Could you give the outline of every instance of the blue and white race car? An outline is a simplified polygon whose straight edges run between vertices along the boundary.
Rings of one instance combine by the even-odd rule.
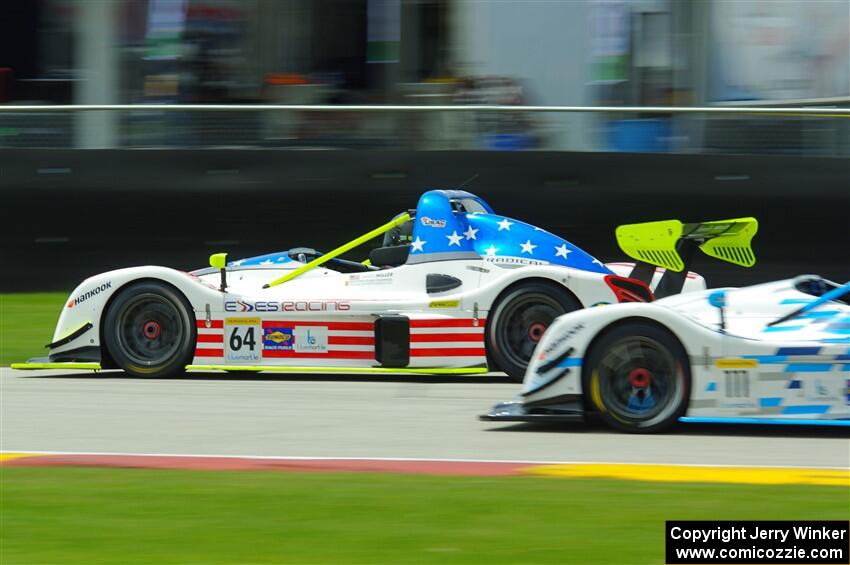
[[[567,314],[555,320],[537,346],[518,399],[496,405],[483,419],[517,421],[581,419],[587,411],[597,412],[605,422],[618,429],[631,432],[663,431],[678,421],[703,422],[850,425],[850,283],[839,285],[817,276],[806,276],[736,289],[720,289],[673,296],[646,304],[623,304]]]
[[[495,213],[481,198],[460,190],[431,190],[422,195],[416,208],[326,254],[305,247],[227,263],[223,253],[211,256],[211,267],[187,273],[165,267],[147,266],[110,271],[87,279],[73,291],[60,317],[47,359],[35,359],[14,368],[119,368],[133,375],[167,376],[187,369],[243,371],[368,371],[473,372],[500,369],[516,379],[522,379],[532,353],[548,326],[563,313],[600,304],[653,300],[652,290],[663,281],[655,267],[642,281],[629,278],[631,265],[606,265],[577,246],[540,228]],[[383,245],[370,252],[370,265],[339,258],[342,253],[383,234]],[[680,268],[672,292],[705,289],[703,278]],[[657,241],[640,237],[624,243],[636,257],[639,252],[654,256]],[[666,230],[670,221],[638,225]],[[705,236],[720,241],[728,239],[719,232]]]

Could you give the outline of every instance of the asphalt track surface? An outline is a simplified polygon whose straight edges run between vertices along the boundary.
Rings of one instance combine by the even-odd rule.
[[[483,422],[476,419],[495,402],[512,398],[520,387],[499,375],[464,377],[308,375],[257,375],[235,376],[223,373],[192,373],[177,379],[132,379],[120,372],[16,371],[5,368],[0,369],[0,448],[4,451],[33,451],[360,458],[403,458],[556,462],[592,462],[827,467],[850,467],[850,433],[847,429],[770,426],[681,425],[675,432],[666,435],[636,436],[611,432],[599,423],[550,425]]]

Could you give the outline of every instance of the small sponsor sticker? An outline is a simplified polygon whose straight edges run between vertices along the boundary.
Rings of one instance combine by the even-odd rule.
[[[544,265],[549,263],[546,261],[518,257],[508,256],[486,256],[482,258],[486,262],[504,266],[507,265],[519,266],[528,265]]]
[[[433,219],[427,216],[422,216],[420,219],[421,224],[425,226],[436,228],[442,228],[446,226],[446,219]]]
[[[259,324],[261,323],[260,318],[252,317],[234,317],[230,318],[225,318],[225,325],[248,325]]]
[[[377,272],[379,273],[355,274],[351,274],[345,282],[345,286],[362,286],[385,285],[392,285],[394,272]]]
[[[585,327],[583,323],[579,323],[569,329],[561,332],[559,336],[554,338],[548,342],[545,348],[539,357],[541,360],[547,355],[559,348],[565,343],[582,331]]]
[[[446,309],[457,308],[460,304],[460,300],[441,300],[439,301],[431,301],[429,304],[429,308],[436,309]]]
[[[294,327],[268,327],[263,329],[263,350],[293,350],[294,342]]]
[[[75,298],[70,299],[67,304],[67,308],[71,308],[76,305],[80,304],[93,297],[111,288],[111,280],[106,282],[90,290],[85,292],[79,296]]]
[[[830,400],[840,400],[840,396],[842,391],[840,386],[836,386],[837,383],[833,384],[830,380],[819,378],[807,378],[803,380],[803,386],[805,398],[809,400],[819,401]]]
[[[325,326],[296,326],[294,329],[294,350],[298,353],[328,353],[328,328]]]
[[[717,359],[715,362],[715,367],[723,369],[737,369],[758,368],[758,360],[752,359],[726,358],[728,359]]]

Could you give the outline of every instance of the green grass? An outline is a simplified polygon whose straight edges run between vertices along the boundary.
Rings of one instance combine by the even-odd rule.
[[[56,324],[69,293],[26,293],[0,294],[0,366],[7,366],[14,362],[22,362],[32,357],[47,356],[47,351],[43,346],[51,341]]]
[[[0,468],[0,562],[6,565],[17,563],[396,563],[663,563],[664,521],[678,519],[817,519],[848,520],[848,489],[838,487],[725,485],[649,483],[588,479],[578,480],[532,477],[481,478],[349,473],[224,472],[73,468],[5,468]]]

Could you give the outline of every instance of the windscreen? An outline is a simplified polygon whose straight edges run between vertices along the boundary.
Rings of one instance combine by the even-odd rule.
[[[845,291],[842,295],[832,298],[835,300],[845,303],[850,304],[850,282],[841,285],[823,278],[815,276],[801,277],[795,281],[795,288],[801,292],[817,297],[821,296],[840,287],[844,287]]]
[[[451,202],[454,210],[462,212],[473,213],[488,213],[487,209],[476,200],[471,198],[463,198],[459,199],[452,199]]]

